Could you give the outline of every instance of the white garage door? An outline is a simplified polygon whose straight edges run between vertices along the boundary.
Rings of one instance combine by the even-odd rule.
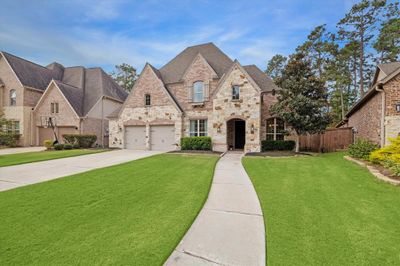
[[[125,127],[125,147],[126,149],[145,150],[146,148],[146,130],[145,126],[127,126],[129,127]]]
[[[151,149],[154,150],[158,150],[165,151],[174,150],[175,148],[175,127],[173,126],[167,125],[169,126],[163,125],[165,126],[151,126]]]

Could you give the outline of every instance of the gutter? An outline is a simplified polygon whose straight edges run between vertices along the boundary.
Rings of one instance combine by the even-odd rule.
[[[385,91],[384,91],[382,83],[379,83],[375,88],[376,91],[382,93],[381,105],[381,119],[380,128],[381,126],[380,135],[380,141],[381,147],[384,147],[385,145],[385,116],[386,98]]]

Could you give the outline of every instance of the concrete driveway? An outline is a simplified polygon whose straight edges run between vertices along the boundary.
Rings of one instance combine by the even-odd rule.
[[[19,153],[32,152],[37,152],[46,150],[46,148],[44,147],[18,147],[16,148],[10,148],[0,149],[0,155],[15,154]]]
[[[101,168],[122,163],[147,157],[158,154],[165,153],[160,151],[145,151],[123,150],[112,151],[99,153],[60,159],[18,165],[0,168],[0,191],[3,191],[23,186],[42,182],[87,171],[99,168]]]

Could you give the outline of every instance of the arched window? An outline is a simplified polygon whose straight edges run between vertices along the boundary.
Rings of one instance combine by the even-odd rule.
[[[266,120],[266,139],[269,140],[284,140],[285,126],[285,124],[283,120],[279,118],[270,118]]]
[[[204,100],[204,85],[203,81],[198,81],[193,83],[193,102],[203,102]]]
[[[17,95],[16,90],[12,89],[11,91],[10,89],[10,106],[15,106],[16,104]]]

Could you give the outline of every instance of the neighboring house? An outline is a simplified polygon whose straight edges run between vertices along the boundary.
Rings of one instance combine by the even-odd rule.
[[[366,93],[347,113],[344,120],[337,127],[352,127],[354,132],[355,139],[359,138],[368,139],[382,146],[389,144],[389,138],[396,137],[400,134],[400,62],[395,62],[391,63],[383,64],[378,65],[374,76],[371,88]]]
[[[97,144],[108,146],[108,115],[120,108],[127,96],[126,92],[119,86],[100,68],[64,67],[56,62],[45,67],[10,54],[5,52],[0,52],[0,108],[4,111],[5,117],[13,122],[9,130],[21,134],[20,146],[43,145],[43,140],[55,138],[52,128],[46,128],[46,122],[50,118],[55,126],[55,132],[62,143],[62,134],[69,133],[85,133],[96,134],[98,138]]]
[[[110,116],[110,147],[134,149],[161,150],[169,150],[180,149],[179,145],[181,137],[190,136],[211,136],[213,143],[213,151],[225,151],[229,149],[237,149],[254,152],[260,151],[261,141],[265,139],[284,139],[285,124],[281,119],[273,117],[269,114],[269,108],[276,100],[275,92],[280,90],[267,75],[254,65],[242,66],[237,60],[233,61],[212,43],[208,43],[187,48],[159,70],[147,63],[141,73],[133,89],[121,109]]]

